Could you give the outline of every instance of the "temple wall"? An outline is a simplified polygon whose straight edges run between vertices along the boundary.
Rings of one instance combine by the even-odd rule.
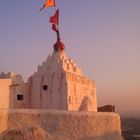
[[[27,87],[22,78],[20,75],[15,75],[17,76],[11,77],[12,81],[11,86],[10,84],[10,89],[9,104],[9,108],[27,108],[27,95],[26,97],[27,91]]]
[[[29,94],[28,92],[29,97],[29,101],[30,103],[29,108],[44,109],[60,109],[67,110],[67,100],[66,102],[67,96],[67,84],[65,78],[65,74],[63,73],[53,73],[49,72],[45,74],[41,74],[38,72],[37,72],[30,78],[29,83]],[[47,89],[43,89],[43,86],[47,86]]]
[[[29,98],[28,104],[28,108],[35,109],[52,109],[69,110],[73,110],[78,111],[81,104],[85,97],[88,96],[92,101],[92,109],[89,110],[92,111],[97,111],[96,92],[96,87],[94,81],[90,80],[83,76],[82,72],[81,72],[80,68],[78,68],[75,62],[71,59],[67,58],[65,52],[53,52],[51,57],[50,55],[49,55],[46,61],[41,64],[43,65],[39,65],[37,71],[29,78],[28,83],[28,100]],[[46,90],[43,89],[44,86],[48,86]]]
[[[97,107],[96,92],[96,86],[94,82],[94,81],[88,79],[83,76],[76,75],[71,73],[68,73],[66,74],[68,86],[68,110],[73,110],[78,111],[81,104],[84,99],[84,97],[89,96],[87,97],[91,98],[92,102],[92,107],[91,111],[97,111]]]
[[[27,99],[28,101],[26,94],[27,96],[27,87],[25,83],[23,82],[22,77],[18,75],[14,75],[13,77],[9,77],[4,79],[0,79],[0,108],[27,108],[27,106],[26,106],[28,102]]]
[[[93,106],[91,111],[97,111],[96,91],[96,87],[94,82],[88,79],[83,76],[81,76],[71,73],[67,72],[55,73],[51,73],[41,74],[37,72],[30,78],[29,87],[29,92],[28,96],[30,105],[29,104],[29,108],[36,109],[54,109],[69,110],[78,111],[81,104],[85,96],[89,96],[93,101]],[[43,86],[45,85],[47,86],[47,90],[43,90]]]
[[[0,110],[0,118],[3,116],[8,115],[7,125],[8,131],[5,126],[5,131],[1,129],[0,134],[1,140],[8,140],[8,139],[11,134],[11,140],[13,136],[15,140],[19,140],[19,136],[22,140],[24,136],[27,136],[28,132],[29,131],[35,128],[39,128],[39,130],[43,130],[43,136],[41,132],[39,136],[42,138],[45,134],[50,134],[46,136],[52,137],[51,138],[51,140],[104,140],[122,140],[121,133],[120,118],[118,114],[114,113],[109,113],[87,112],[70,112],[66,111],[50,110],[26,110],[20,109],[22,110],[10,110],[8,111]],[[33,133],[33,140],[37,139]],[[2,128],[3,123],[2,125],[0,122],[0,128]],[[4,135],[8,134],[7,137]],[[28,135],[28,137],[31,136],[32,135]],[[5,136],[4,138],[2,137]]]
[[[29,105],[30,103],[29,108],[37,108],[35,109],[41,108],[41,101],[40,103],[41,98],[40,94],[41,86],[41,75],[37,74],[36,74],[30,78],[29,85],[29,94],[28,92],[29,98]]]
[[[28,96],[27,95],[28,91],[27,84],[23,83],[18,87],[17,88],[15,96],[15,108],[22,108],[20,109],[25,108],[23,109],[28,108]],[[23,95],[23,100],[18,100],[17,98],[19,97],[16,97],[20,95]]]

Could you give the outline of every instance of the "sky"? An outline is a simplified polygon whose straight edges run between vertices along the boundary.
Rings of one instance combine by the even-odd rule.
[[[109,104],[116,105],[116,109],[120,111],[140,111],[140,0],[56,0],[56,5],[60,12],[60,34],[66,50],[67,56],[72,58],[82,70],[85,75],[96,82],[98,106]],[[37,65],[42,64],[42,62],[46,60],[47,56],[52,53],[54,44],[56,40],[56,35],[51,29],[51,25],[49,22],[49,17],[53,15],[55,8],[51,8],[45,9],[41,12],[38,11],[42,7],[44,0],[0,0],[0,71],[4,71],[6,72],[11,71],[23,75],[25,80],[37,70]]]

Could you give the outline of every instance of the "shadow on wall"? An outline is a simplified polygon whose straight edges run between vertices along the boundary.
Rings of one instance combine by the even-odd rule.
[[[9,94],[10,92],[9,99],[9,108],[16,108],[16,101],[17,103],[16,99],[17,101],[16,96],[17,92],[19,85],[20,84],[14,84],[12,81],[12,83],[9,87]]]
[[[9,108],[26,108],[26,95],[25,97],[26,93],[26,85],[23,80],[21,76],[19,75],[14,76],[12,78],[12,82],[10,86],[9,87]]]

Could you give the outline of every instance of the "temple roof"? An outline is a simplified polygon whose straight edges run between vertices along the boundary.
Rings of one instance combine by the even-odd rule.
[[[67,57],[66,53],[65,52],[63,47],[64,47],[63,43],[61,42],[58,43],[57,41],[54,46],[55,47],[57,47],[57,50],[54,49],[54,53],[53,51],[52,55],[49,55],[46,60],[46,61],[41,64],[43,65],[39,65],[38,68],[37,72],[41,73],[44,74],[42,73],[53,72],[58,72],[56,73],[67,72],[74,73],[80,75],[82,75],[82,73],[80,69],[72,59]]]

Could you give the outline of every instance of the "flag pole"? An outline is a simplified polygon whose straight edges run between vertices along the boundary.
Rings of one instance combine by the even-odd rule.
[[[41,12],[44,8],[53,7],[54,7],[55,13],[51,18],[50,16],[50,23],[52,23],[52,30],[56,32],[57,38],[56,46],[58,48],[56,49],[61,48],[62,51],[64,48],[65,48],[63,44],[60,40],[61,38],[60,37],[59,26],[60,28],[59,23],[59,8],[57,11],[55,0],[43,0],[45,1],[43,6],[40,10]]]
[[[56,7],[56,0],[55,0],[55,4],[54,8],[55,12],[57,8]]]
[[[57,36],[57,41],[60,41],[60,37],[59,24],[59,20],[58,22],[56,34]],[[55,12],[57,9],[56,4],[56,0],[55,0],[55,4],[54,8]]]

